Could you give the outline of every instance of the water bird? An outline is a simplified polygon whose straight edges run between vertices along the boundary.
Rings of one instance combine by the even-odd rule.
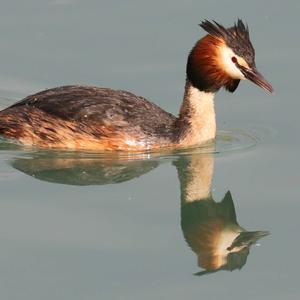
[[[269,92],[273,91],[272,87],[257,70],[255,64],[255,51],[250,40],[248,27],[239,18],[233,27],[227,28],[214,21],[205,20],[200,25],[208,34],[199,40],[188,55],[186,70],[186,82],[183,100],[178,117],[166,112],[150,101],[126,91],[91,86],[75,85],[58,87],[45,90],[27,97],[0,112],[0,136],[24,145],[35,146],[45,148],[58,148],[80,150],[111,150],[138,151],[168,148],[175,149],[203,144],[214,140],[216,135],[216,123],[214,105],[214,95],[222,86],[231,93],[236,90],[241,80],[247,79]]]

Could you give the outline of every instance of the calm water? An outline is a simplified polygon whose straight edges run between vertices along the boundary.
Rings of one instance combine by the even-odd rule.
[[[220,132],[215,153],[210,149],[198,149],[176,153],[129,155],[38,151],[33,149],[23,149],[4,143],[0,143],[0,299],[195,299],[299,299],[299,259],[300,245],[298,234],[300,225],[299,184],[299,77],[300,61],[299,22],[300,1],[262,3],[258,1],[169,1],[126,1],[115,4],[111,1],[50,0],[29,1],[1,1],[0,18],[0,107],[5,107],[26,95],[45,88],[72,83],[82,83],[126,89],[150,99],[176,115],[183,94],[184,74],[187,53],[203,32],[197,25],[202,19],[215,19],[229,27],[239,16],[248,22],[257,56],[257,66],[275,88],[275,94],[271,96],[248,82],[243,82],[234,94],[220,92],[215,99]]]

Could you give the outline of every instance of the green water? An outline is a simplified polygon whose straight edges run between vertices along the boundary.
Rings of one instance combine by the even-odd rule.
[[[0,299],[180,299],[184,298],[227,299],[299,299],[299,210],[299,118],[298,83],[300,63],[299,20],[300,4],[296,1],[266,1],[155,1],[99,1],[59,0],[29,1],[0,1],[0,62],[0,107],[4,108],[30,93],[50,87],[74,83],[82,83],[129,90],[150,100],[177,115],[183,92],[185,65],[188,52],[203,32],[197,25],[202,19],[214,19],[229,27],[239,17],[248,22],[252,41],[255,47],[257,68],[273,85],[276,94],[270,95],[248,82],[243,82],[233,95],[222,91],[215,97],[219,133],[216,148],[201,148],[174,153],[119,154],[40,151],[0,142]]]

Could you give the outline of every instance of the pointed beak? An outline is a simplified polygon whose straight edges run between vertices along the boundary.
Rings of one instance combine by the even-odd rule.
[[[245,77],[247,79],[251,81],[260,87],[270,92],[271,94],[273,91],[273,89],[270,83],[268,83],[264,77],[257,71],[255,67],[251,68],[247,68],[240,65],[238,65],[239,68],[242,73]]]

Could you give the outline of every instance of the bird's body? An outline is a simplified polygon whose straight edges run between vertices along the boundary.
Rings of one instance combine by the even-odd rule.
[[[27,145],[37,145],[43,147],[101,150],[138,150],[156,147],[162,143],[170,143],[174,135],[174,125],[176,118],[145,99],[125,91],[86,86],[64,86],[58,88],[50,89],[30,96],[8,108],[0,112],[0,135],[10,138],[18,137],[18,141]]]
[[[271,87],[255,69],[254,58],[254,50],[250,42],[247,29],[239,19],[238,24],[228,30],[218,24],[205,21],[200,25],[210,34],[198,41],[189,56],[187,66],[187,77],[183,102],[178,117],[166,112],[150,101],[126,91],[80,85],[66,86],[46,90],[30,96],[5,109],[0,112],[0,135],[23,144],[47,148],[63,148],[85,150],[124,150],[128,151],[187,147],[205,143],[214,139],[216,134],[216,124],[213,98],[215,93],[222,87],[232,92],[236,89],[241,79],[248,78],[265,89],[272,91]],[[238,54],[245,53],[240,57],[227,45],[230,37],[236,44],[238,39],[246,49],[238,50]]]

